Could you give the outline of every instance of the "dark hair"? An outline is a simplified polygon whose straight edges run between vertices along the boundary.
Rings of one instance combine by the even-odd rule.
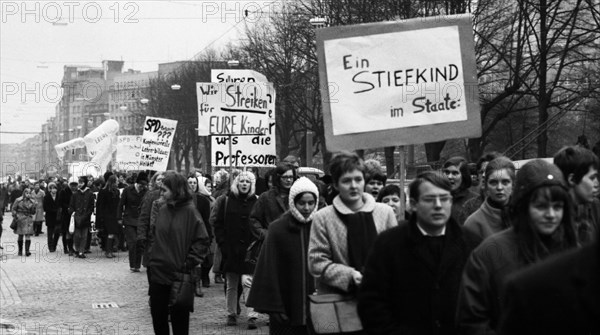
[[[516,176],[516,169],[512,161],[508,157],[501,156],[490,161],[486,167],[485,172],[485,176],[484,181],[487,183],[489,176],[495,171],[504,169],[508,170],[508,174],[514,184]]]
[[[439,172],[435,171],[427,171],[420,174],[410,183],[409,188],[409,195],[411,199],[418,201],[420,194],[419,187],[425,182],[429,182],[435,186],[443,189],[450,192],[452,188],[450,183],[446,177],[442,176]]]
[[[118,192],[117,179],[117,178],[115,175],[111,174],[106,181],[105,186],[104,184],[104,189],[108,190],[112,192]]]
[[[401,197],[402,193],[402,192],[399,186],[395,184],[389,184],[382,188],[378,195],[377,200],[377,202],[382,202],[383,198],[390,195],[397,195]]]
[[[476,164],[476,169],[478,173],[482,168],[483,163],[488,162],[490,162],[495,159],[503,156],[502,154],[496,151],[491,151],[493,152],[488,152],[483,154],[479,159]]]
[[[358,170],[362,173],[364,178],[365,171],[365,167],[364,162],[356,153],[352,153],[345,151],[343,151],[334,156],[332,159],[330,167],[330,173],[332,177],[334,185],[338,185],[337,184],[342,175],[346,173],[354,170]]]
[[[186,184],[187,182],[187,180],[191,178],[195,179],[197,184],[195,190],[193,190],[193,193],[198,193],[199,191],[199,181],[195,173],[190,173],[186,179]],[[189,183],[188,186],[189,188]]]
[[[540,187],[532,191],[524,200],[512,204],[511,211],[511,219],[514,230],[517,235],[518,255],[525,264],[531,264],[536,262],[555,252],[568,249],[577,246],[577,238],[572,217],[573,212],[572,201],[568,191],[563,187],[559,185],[549,185]],[[553,236],[553,241],[554,247],[550,251],[542,241],[540,235],[530,220],[529,209],[530,203],[539,197],[543,197],[551,201],[562,201],[564,205],[563,217],[559,228],[559,233]]]
[[[305,194],[309,194],[312,195],[316,203],[317,201],[318,203],[318,198],[315,196],[317,195],[312,192],[307,191],[303,192],[302,192],[296,195],[293,200],[294,204],[299,201],[301,197]]]
[[[281,176],[288,171],[292,170],[294,180],[298,179],[297,178],[296,166],[286,162],[280,162],[275,168],[273,174],[273,178],[272,182],[275,187],[279,189],[281,189]]]
[[[163,185],[169,188],[173,195],[173,200],[177,203],[183,202],[191,200],[193,196],[191,192],[186,178],[182,175],[174,171],[167,171],[163,180]]]
[[[87,187],[87,185],[89,181],[87,176],[80,176],[78,179],[78,181],[82,181]]]
[[[456,166],[461,174],[462,178],[460,187],[456,190],[456,194],[457,193],[472,186],[471,174],[469,169],[468,164],[465,158],[458,156],[457,157],[453,157],[449,159],[444,163],[442,168],[445,169],[451,166]]]
[[[562,172],[568,185],[568,179],[570,174],[573,174],[573,180],[577,185],[581,180],[589,171],[591,167],[598,169],[600,164],[598,158],[591,150],[578,146],[569,146],[563,148],[557,152],[554,157],[554,163]]]

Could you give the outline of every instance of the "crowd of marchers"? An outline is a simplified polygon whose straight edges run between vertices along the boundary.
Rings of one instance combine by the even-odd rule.
[[[473,179],[469,163],[462,157],[449,158],[439,171],[421,172],[408,186],[408,194],[398,185],[389,183],[379,164],[345,151],[334,156],[327,175],[320,178],[298,177],[296,163],[284,161],[261,177],[257,169],[218,171],[213,177],[196,173],[186,176],[173,171],[128,176],[109,172],[94,181],[85,176],[65,182],[52,179],[28,185],[11,185],[1,193],[13,216],[11,228],[18,236],[18,254],[29,256],[30,235],[42,233],[42,222],[47,222],[48,250],[55,252],[61,236],[64,252],[83,259],[90,248],[91,224],[106,258],[127,249],[132,274],[146,267],[153,324],[156,334],[188,334],[190,310],[169,308],[170,291],[177,272],[192,273],[196,279],[196,296],[202,297],[202,287],[224,283],[224,325],[236,326],[241,313],[240,302],[245,302],[246,326],[254,330],[259,313],[268,314],[270,334],[315,334],[331,332],[331,324],[319,324],[311,315],[311,297],[337,294],[356,302],[355,319],[346,322],[359,325],[354,334],[600,334],[600,267],[598,263],[600,224],[599,158],[591,151],[578,145],[559,149],[551,162],[537,158],[517,168],[510,159],[494,152],[484,154],[476,164],[476,175]],[[403,195],[409,199],[404,207]]]

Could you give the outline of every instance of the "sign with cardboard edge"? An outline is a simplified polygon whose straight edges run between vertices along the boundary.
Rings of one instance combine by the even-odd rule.
[[[385,22],[325,28],[318,29],[316,33],[317,37],[317,54],[318,62],[326,146],[329,151],[352,150],[425,143],[458,138],[481,137],[481,126],[473,35],[472,16],[467,14],[440,16],[413,19],[395,22]],[[325,41],[330,40],[389,33],[442,27],[453,26],[458,27],[463,69],[463,80],[465,87],[465,98],[467,106],[467,120],[394,129],[372,131],[361,133],[334,135],[330,103],[334,103],[335,96],[329,97],[329,83],[324,49]]]

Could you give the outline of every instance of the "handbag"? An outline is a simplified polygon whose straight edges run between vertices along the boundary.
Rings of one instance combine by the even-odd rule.
[[[316,334],[346,333],[359,331],[363,330],[362,324],[358,315],[357,308],[357,297],[344,294],[337,294],[309,295],[309,307],[311,322]]]
[[[11,231],[12,230],[16,230],[18,225],[16,216],[14,216],[10,226]]]
[[[70,220],[68,232],[71,234],[73,234],[75,230],[75,213],[72,213]]]
[[[246,273],[253,274],[258,260],[261,248],[262,248],[263,240],[255,240],[247,247],[244,263],[246,269]]]
[[[191,274],[187,273],[179,273],[175,273],[177,279],[173,283],[171,287],[169,299],[169,308],[173,309],[182,310],[186,311],[193,312],[195,291],[195,286],[196,282]]]

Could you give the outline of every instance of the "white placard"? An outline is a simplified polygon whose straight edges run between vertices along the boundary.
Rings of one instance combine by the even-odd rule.
[[[274,133],[274,124],[270,125],[269,120],[274,118],[275,106],[275,91],[271,83],[223,83],[219,84],[211,83],[197,83],[198,115],[198,136],[219,135],[265,135]]]
[[[211,161],[213,166],[220,166],[224,167],[233,166],[272,166],[276,164],[276,158],[275,136],[258,135],[256,136],[212,136],[211,145],[212,158]],[[229,138],[232,142],[231,151],[230,155]]]
[[[113,153],[116,148],[116,135],[119,129],[119,123],[115,120],[111,119],[105,121],[84,137],[84,139],[88,155],[92,157],[99,155],[106,156],[107,152]]]
[[[132,170],[140,170],[140,159],[142,140],[142,136],[138,135],[122,135],[118,137],[116,157],[117,170],[123,170],[127,171]]]
[[[330,104],[334,135],[339,135],[462,121],[467,119],[467,110],[465,100],[459,32],[457,26],[442,27],[329,40],[325,41],[325,55],[329,81],[336,85],[329,85],[329,95],[337,102]]]
[[[268,82],[267,78],[262,74],[253,70],[241,69],[238,70],[234,69],[211,69],[211,82],[216,83],[227,83],[238,82],[242,83],[251,82]]]
[[[141,148],[140,149],[140,170],[166,171],[170,154],[170,150],[174,137],[177,126],[177,121],[168,119],[147,116],[144,125],[144,129]]]

